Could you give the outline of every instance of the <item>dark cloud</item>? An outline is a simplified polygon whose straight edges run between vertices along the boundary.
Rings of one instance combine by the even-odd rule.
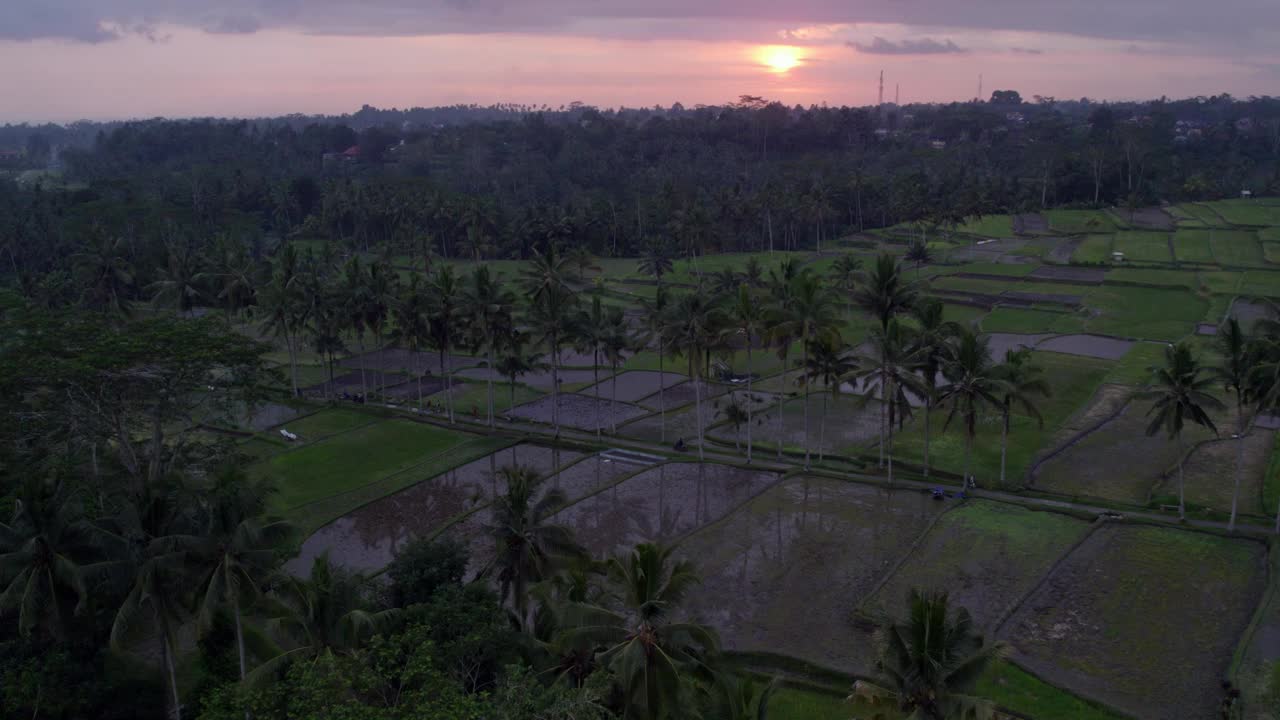
[[[1019,47],[1012,47],[1008,50],[1014,54],[1027,55],[1043,55],[1044,51],[1040,49]]]
[[[960,54],[968,52],[949,39],[940,41],[929,38],[923,38],[915,40],[903,40],[899,42],[890,41],[878,36],[870,43],[847,42],[847,46],[852,47],[862,53],[885,55],[917,55],[940,54]]]
[[[1280,3],[1273,0],[1126,0],[1122,4],[1109,0],[1024,0],[1014,3],[1003,0],[912,0],[861,0],[855,4],[845,0],[601,0],[281,0],[0,0],[0,39],[59,38],[98,43],[119,36],[103,26],[131,27],[139,23],[174,24],[220,32],[250,32],[265,28],[288,28],[310,33],[349,35],[423,35],[449,33],[533,32],[567,32],[604,37],[661,38],[659,27],[682,26],[681,37],[719,37],[730,25],[763,24],[774,29],[823,24],[892,23],[919,26],[1062,33],[1126,41],[1156,41],[1205,44],[1236,53],[1245,47],[1272,48],[1268,34],[1280,25]]]

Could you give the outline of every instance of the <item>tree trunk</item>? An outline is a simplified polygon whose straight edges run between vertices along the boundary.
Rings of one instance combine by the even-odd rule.
[[[893,403],[895,396],[891,385],[884,385],[884,389],[889,407],[888,417],[889,421],[887,430],[886,441],[887,481],[890,486],[893,482],[893,457],[892,453],[894,408]]]
[[[972,449],[974,434],[971,428],[966,433],[963,476],[962,481],[962,487],[966,490],[971,479],[971,473],[970,468]]]
[[[802,394],[803,412],[803,432],[804,454],[804,469],[808,470],[810,466],[809,410],[808,406],[809,390],[809,383],[807,377],[804,380],[804,390]],[[808,335],[806,327],[806,338],[802,344],[802,372],[807,372],[807,360],[809,351],[807,335]]]
[[[1007,405],[1004,410],[1001,439],[1001,450],[1000,473],[999,487],[1005,487],[1006,475],[1006,466],[1008,434],[1010,423],[1010,412]]]
[[[923,475],[925,480],[929,480],[930,468],[929,450],[930,448],[930,417],[932,401],[932,391],[930,397],[926,399],[924,410],[924,436],[923,459]]]
[[[614,362],[611,366],[612,373],[611,384],[610,418],[611,426],[611,433],[617,435],[616,412],[616,384],[618,372],[617,362]]]
[[[368,392],[365,363],[366,361],[362,335],[358,338],[358,345],[360,352],[360,361],[359,366],[361,378],[361,384],[362,392],[367,398]]]
[[[695,390],[695,416],[699,454],[699,461],[705,461],[703,435],[702,408],[702,400],[700,384],[698,377],[694,374],[693,379]]]
[[[286,331],[286,343],[290,360],[290,369],[291,379],[292,397],[297,398],[299,394],[297,366],[297,360],[295,344],[290,334]]]
[[[819,421],[819,438],[818,457],[820,465],[824,461],[825,437],[825,431],[826,417],[828,413],[827,405],[828,401],[828,393],[824,393],[822,397],[822,410]]]
[[[488,380],[487,384],[488,406],[488,425],[491,430],[495,427],[495,396],[494,373],[494,354],[492,340],[488,344],[487,353],[488,371],[487,376]]]
[[[1231,510],[1228,531],[1234,532],[1237,518],[1238,500],[1243,460],[1246,428],[1245,428],[1242,404],[1237,402],[1237,420],[1238,434],[1236,439],[1237,451],[1236,462],[1234,472],[1234,479]]]
[[[887,417],[886,416],[887,411],[885,394],[886,374],[881,370],[881,389],[882,401],[879,410],[878,467],[883,468],[885,457],[885,438]]]
[[[1179,520],[1185,520],[1184,472],[1183,453],[1183,443],[1180,433],[1177,438],[1178,460],[1179,499]]]
[[[181,720],[182,712],[172,648],[168,631],[168,623],[162,620],[160,624],[162,660],[165,666],[173,705],[173,717],[177,720]]]
[[[559,358],[559,347],[558,338],[552,337],[552,361],[551,365],[552,377],[552,395],[553,401],[552,416],[555,438],[558,442],[560,435],[559,412],[558,402],[559,390],[559,378],[558,374]]]
[[[747,420],[746,447],[747,449],[747,462],[749,465],[752,461],[752,407],[753,403],[752,396],[752,374],[753,370],[752,355],[752,340],[750,334],[748,334],[747,345],[747,358],[748,368],[746,406]]]
[[[598,442],[602,436],[602,427],[600,407],[600,392],[598,375],[599,359],[599,355],[598,351],[593,351],[593,383],[595,402],[596,434]]]
[[[664,362],[664,348],[660,332],[658,349],[659,355],[659,367],[660,383],[659,396],[660,418],[660,443],[665,445],[665,385]]]

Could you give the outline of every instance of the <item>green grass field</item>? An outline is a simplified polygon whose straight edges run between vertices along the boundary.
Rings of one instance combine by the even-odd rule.
[[[392,419],[365,425],[327,438],[303,447],[278,454],[258,463],[254,468],[255,473],[273,478],[279,483],[279,491],[273,498],[273,504],[278,511],[288,511],[323,498],[353,490],[394,473],[405,471],[448,449],[474,437],[465,434],[403,419]]]
[[[1086,300],[1088,305],[1099,310],[1101,314],[1087,321],[1087,329],[1092,332],[1130,338],[1174,341],[1193,331],[1194,325],[1203,318],[1208,302],[1189,291],[1182,290],[1113,286],[1103,286],[1090,293]]]
[[[1149,379],[1151,374],[1149,370],[1150,366],[1159,365],[1164,361],[1165,345],[1158,343],[1136,343],[1130,349],[1112,368],[1103,381],[1108,383],[1137,386],[1145,384]]]
[[[1086,237],[1079,243],[1071,258],[1072,262],[1094,264],[1111,262],[1114,245],[1114,236],[1093,234]]]
[[[1114,250],[1125,254],[1126,261],[1137,263],[1168,263],[1172,261],[1169,248],[1169,237],[1167,233],[1150,231],[1138,231],[1122,231],[1115,234]]]
[[[1207,204],[1228,222],[1235,225],[1256,226],[1271,226],[1280,225],[1280,207],[1273,205],[1264,204],[1257,200],[1233,199],[1213,202]]]
[[[1211,264],[1217,262],[1209,242],[1210,232],[1203,229],[1192,229],[1180,227],[1174,234],[1174,250],[1177,261],[1184,262],[1204,263]]]
[[[1184,216],[1194,223],[1191,227],[1225,227],[1225,221],[1209,206],[1199,203],[1184,203],[1173,208],[1176,217],[1180,219],[1178,224],[1183,225],[1181,220]]]
[[[1042,333],[1057,333],[1066,334],[1084,331],[1085,321],[1081,316],[1075,313],[1008,307],[997,307],[982,320],[981,327],[984,332],[1000,332],[1033,334]]]
[[[1178,287],[1194,290],[1199,288],[1199,281],[1195,272],[1149,268],[1117,268],[1107,272],[1106,277],[1107,282],[1122,283],[1130,283],[1171,287]]]
[[[960,232],[990,238],[1013,238],[1013,229],[1012,218],[1007,215],[988,215],[980,217],[969,218],[964,224],[956,229]]]
[[[1212,230],[1210,234],[1210,244],[1216,261],[1223,266],[1234,267],[1268,267],[1256,234],[1250,231],[1242,231]]]
[[[991,665],[979,678],[974,690],[975,694],[995,700],[1001,707],[1038,720],[1124,720],[1125,716],[1114,711],[1089,702],[1049,684],[1011,662],[998,662]]]

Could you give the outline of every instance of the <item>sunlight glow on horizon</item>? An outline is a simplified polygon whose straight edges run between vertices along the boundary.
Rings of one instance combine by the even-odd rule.
[[[775,45],[762,47],[758,52],[758,58],[773,73],[784,74],[800,65],[803,59],[799,55],[799,51],[796,47]]]

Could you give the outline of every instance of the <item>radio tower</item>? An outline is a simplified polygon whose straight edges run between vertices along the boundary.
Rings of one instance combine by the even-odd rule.
[[[895,106],[899,106],[900,94],[900,84],[895,83],[895,98],[894,102]]]
[[[884,101],[884,71],[881,69],[879,79],[879,84],[878,107],[882,106]]]
[[[983,76],[980,72],[979,78],[977,98],[975,99],[979,102],[981,102],[983,98]]]

